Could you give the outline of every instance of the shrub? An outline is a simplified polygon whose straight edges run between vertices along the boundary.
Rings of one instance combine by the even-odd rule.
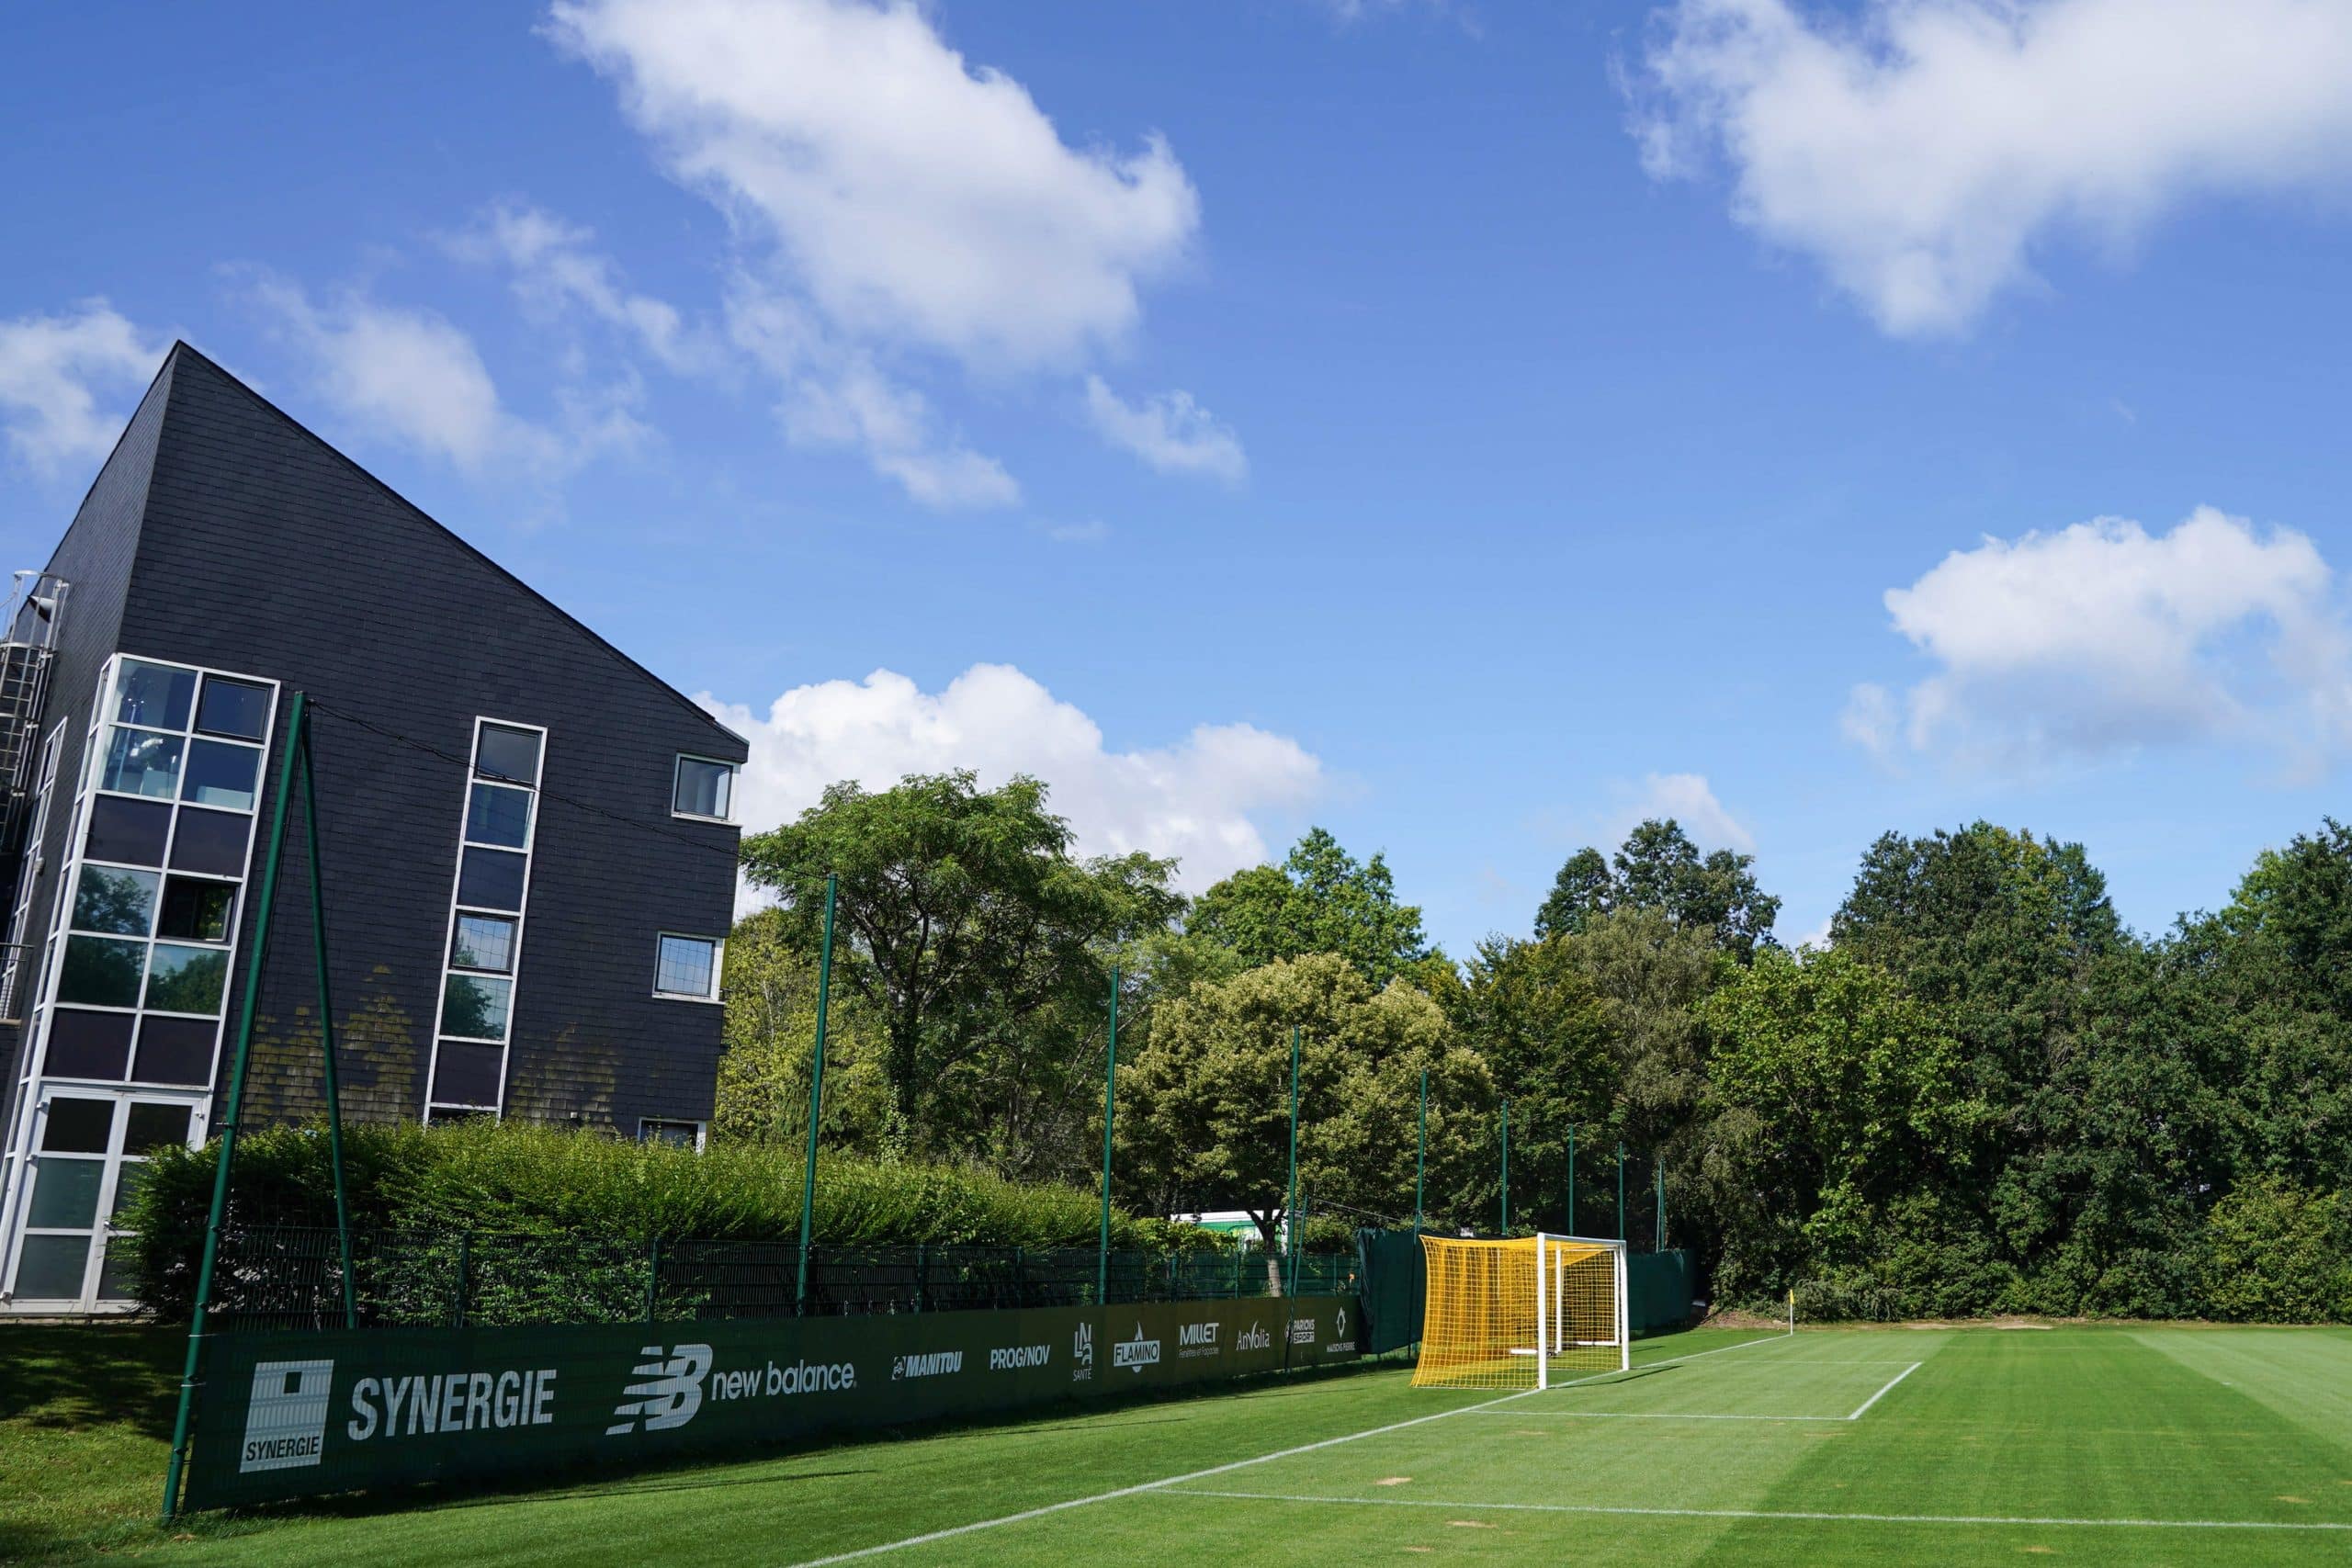
[[[776,1145],[715,1145],[706,1152],[621,1141],[598,1134],[480,1122],[428,1128],[413,1123],[347,1126],[344,1138],[355,1228],[411,1233],[426,1250],[402,1256],[430,1262],[461,1233],[542,1237],[568,1244],[547,1256],[640,1258],[654,1238],[756,1242],[797,1241],[803,1155]],[[1100,1220],[1099,1196],[1066,1184],[1018,1184],[979,1170],[909,1163],[820,1158],[813,1213],[813,1239],[824,1244],[1094,1247]],[[191,1306],[220,1148],[217,1144],[157,1153],[123,1223],[134,1232],[132,1268],[140,1298],[165,1315],[185,1315]],[[277,1127],[249,1133],[240,1139],[230,1223],[239,1228],[333,1224],[332,1168],[323,1126]],[[1193,1245],[1193,1229],[1113,1212],[1112,1245],[1119,1249],[1181,1250]],[[582,1291],[600,1299],[633,1288],[615,1279]]]
[[[2318,1322],[2352,1320],[2352,1203],[2344,1193],[2313,1192],[2279,1179],[2265,1177],[2243,1184],[2216,1204],[2206,1224],[2204,1277],[2206,1310],[2217,1319],[2248,1322]]]

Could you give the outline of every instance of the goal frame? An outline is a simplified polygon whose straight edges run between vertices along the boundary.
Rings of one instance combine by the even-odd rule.
[[[1551,1342],[1554,1331],[1552,1307],[1556,1303],[1546,1295],[1553,1270],[1551,1260],[1555,1244],[1572,1246],[1583,1253],[1598,1248],[1608,1253],[1611,1263],[1614,1341],[1619,1350],[1619,1371],[1630,1371],[1629,1274],[1627,1243],[1622,1239],[1586,1237],[1541,1231],[1537,1232],[1534,1279],[1536,1387],[1539,1392],[1550,1388],[1550,1361],[1559,1348]]]

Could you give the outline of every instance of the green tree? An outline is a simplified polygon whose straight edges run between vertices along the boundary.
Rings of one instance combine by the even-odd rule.
[[[840,876],[836,976],[879,1023],[895,1140],[919,1152],[983,1154],[1009,1171],[1035,1166],[1040,1129],[1069,1141],[1068,1111],[1083,1099],[1077,1083],[1100,1074],[1101,1016],[1113,954],[1176,918],[1182,901],[1169,885],[1174,863],[1137,853],[1080,862],[1072,855],[1069,826],[1046,809],[1046,786],[1025,776],[984,792],[969,772],[910,776],[891,789],[870,793],[854,783],[835,784],[793,823],[744,840],[741,858],[748,880],[780,895],[782,930],[802,952],[815,952],[829,872]]]
[[[1611,998],[1603,996],[1579,942],[1570,937],[1534,942],[1497,937],[1480,945],[1458,1000],[1449,1009],[1461,1037],[1478,1051],[1495,1080],[1497,1094],[1510,1101],[1512,1118],[1512,1213],[1545,1227],[1589,1235],[1600,1221],[1584,1223],[1566,1213],[1568,1131],[1574,1126],[1582,1139],[1578,1164],[1589,1168],[1614,1136],[1623,1026],[1627,1022]],[[1579,1192],[1581,1210],[1603,1195],[1589,1174]]]
[[[1290,1052],[1293,1028],[1301,1031],[1298,1147],[1300,1186],[1325,1200],[1389,1215],[1410,1213],[1413,1191],[1419,1075],[1430,1074],[1430,1179],[1432,1190],[1454,1191],[1475,1183],[1471,1167],[1490,1154],[1491,1087],[1482,1062],[1454,1042],[1444,1015],[1428,997],[1401,983],[1376,991],[1337,954],[1318,953],[1255,968],[1224,981],[1203,984],[1161,1009],[1146,1044],[1121,1076],[1120,1167],[1129,1182],[1198,1208],[1238,1207],[1250,1213],[1271,1253],[1279,1233],[1288,1175]]]
[[[818,954],[800,944],[783,910],[758,910],[737,923],[729,939],[721,985],[725,1046],[718,1068],[712,1133],[729,1141],[797,1145],[804,1139],[817,1010]],[[846,987],[831,991],[820,1137],[826,1150],[872,1156],[885,1150],[891,1101],[882,1066],[884,1042],[873,1018]]]
[[[1339,953],[1376,987],[1430,958],[1419,908],[1397,902],[1391,872],[1380,853],[1361,863],[1346,852],[1329,831],[1315,827],[1295,845],[1280,866],[1263,865],[1239,872],[1213,886],[1195,904],[1187,923],[1187,931],[1231,949],[1250,967],[1318,953]]]
[[[1649,910],[1661,914],[1679,928],[1708,930],[1718,946],[1747,963],[1759,945],[1770,945],[1781,899],[1762,892],[1753,874],[1753,856],[1720,849],[1702,856],[1674,819],[1651,818],[1634,826],[1610,863],[1593,847],[1581,848],[1564,863],[1535,919],[1537,937],[1581,932],[1589,922],[1618,910]]]
[[[1963,1162],[1986,1108],[1968,1092],[1961,1047],[1939,1010],[1909,998],[1888,974],[1843,950],[1797,955],[1771,950],[1706,1001],[1702,1011],[1713,1048],[1703,1177],[1721,1228],[1718,1287],[1735,1298],[1775,1292],[1810,1277],[1844,1289],[1908,1292],[1913,1303],[1932,1300],[1935,1281],[1911,1275],[1902,1244],[1928,1222],[1946,1171]]]

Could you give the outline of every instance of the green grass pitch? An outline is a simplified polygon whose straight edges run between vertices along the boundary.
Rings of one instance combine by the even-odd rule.
[[[1246,1385],[1237,1392],[868,1440],[531,1494],[367,1500],[240,1519],[196,1519],[176,1541],[128,1519],[74,1524],[59,1513],[17,1542],[27,1559],[76,1560],[74,1540],[177,1563],[582,1563],[610,1562],[956,1563],[1356,1564],[1416,1557],[1477,1562],[1977,1564],[2045,1556],[2094,1564],[2352,1562],[2352,1331],[2120,1326],[1802,1331],[1792,1337],[1704,1331],[1638,1345],[1634,1371],[1527,1395],[1411,1390],[1403,1368]],[[59,1428],[23,1410],[0,1417],[0,1486],[75,1484]],[[12,1462],[9,1438],[45,1432],[51,1469],[20,1445]],[[119,1479],[152,1493],[161,1442],[137,1469]],[[6,1559],[11,1504],[0,1494],[0,1559]]]

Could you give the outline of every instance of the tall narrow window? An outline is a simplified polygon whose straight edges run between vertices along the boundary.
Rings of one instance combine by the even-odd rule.
[[[480,1113],[502,1114],[520,957],[547,731],[516,722],[478,718],[462,811],[427,1111],[429,1120],[453,1120]]]

